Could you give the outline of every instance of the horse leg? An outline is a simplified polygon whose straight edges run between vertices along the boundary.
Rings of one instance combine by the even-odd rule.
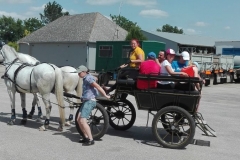
[[[33,95],[34,97],[33,98],[31,111],[29,112],[28,117],[30,119],[32,119],[32,117],[34,114],[35,110],[35,106],[37,103],[37,101],[34,94]]]
[[[44,125],[39,128],[40,131],[44,131],[49,127],[50,119],[51,108],[52,108],[50,101],[50,93],[42,95],[42,99],[45,105],[46,111],[46,116],[45,120]]]
[[[21,101],[21,105],[23,114],[22,117],[24,119],[21,120],[21,124],[25,125],[27,121],[27,117],[26,104],[26,94],[24,93],[20,93]]]
[[[70,98],[67,98],[70,106],[70,112],[68,120],[66,121],[65,126],[71,126],[71,122],[73,121],[73,117],[74,107],[72,103],[69,99]]]
[[[39,99],[37,93],[32,94],[34,95],[34,98],[32,104],[32,109],[28,116],[29,116],[33,115],[35,110],[35,106],[37,105],[38,109],[38,117],[36,121],[39,122],[41,122],[41,119],[43,119],[42,110],[41,108]]]
[[[11,117],[9,121],[6,123],[9,125],[14,125],[15,123],[16,118],[15,109],[15,92],[10,90],[7,90],[11,101]]]

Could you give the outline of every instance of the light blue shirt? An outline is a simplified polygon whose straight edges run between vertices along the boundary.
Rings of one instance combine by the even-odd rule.
[[[188,61],[187,61],[183,64],[182,64],[177,61],[173,61],[172,64],[171,64],[174,72],[180,72],[182,68],[189,66],[188,65]]]
[[[98,92],[96,88],[90,85],[95,82],[95,78],[90,74],[87,74],[83,79],[83,91],[82,98],[83,100],[87,100],[94,99],[98,94]]]

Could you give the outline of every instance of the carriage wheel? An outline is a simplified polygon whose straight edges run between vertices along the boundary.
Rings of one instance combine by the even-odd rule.
[[[107,112],[103,106],[101,104],[97,103],[96,107],[93,109],[91,113],[89,118],[87,120],[91,130],[93,138],[95,139],[99,139],[104,136],[108,128],[109,118]],[[78,124],[77,120],[79,113],[80,108],[78,108],[78,109],[75,116],[75,123],[77,130],[82,137],[83,137],[83,134]]]
[[[114,129],[119,130],[126,130],[130,128],[131,128],[134,123],[136,119],[136,111],[134,107],[130,101],[126,100],[119,100],[113,105],[115,106],[109,107],[107,108],[109,115],[109,123]]]
[[[158,143],[165,147],[174,149],[178,149],[186,147],[192,141],[195,134],[195,124],[193,119],[189,113],[184,109],[176,106],[168,106],[158,111],[154,118],[152,122],[152,131]]]

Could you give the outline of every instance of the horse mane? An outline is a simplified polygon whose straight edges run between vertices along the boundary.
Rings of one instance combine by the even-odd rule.
[[[16,48],[14,48],[10,46],[9,46],[11,51],[17,56],[18,59],[19,57],[18,52],[14,49]]]
[[[10,47],[10,50],[15,54],[18,59],[25,63],[28,63],[32,65],[36,65],[40,63],[40,61],[33,57],[27,54],[22,53],[18,52],[12,47]],[[30,61],[26,60],[28,59],[32,60]],[[24,57],[26,58],[23,58]]]

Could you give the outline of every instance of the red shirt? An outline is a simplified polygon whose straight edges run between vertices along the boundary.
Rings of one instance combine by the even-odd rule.
[[[189,66],[184,68],[183,69],[182,67],[181,72],[184,72],[188,74],[190,78],[191,77],[194,77],[194,73],[193,66]]]
[[[158,75],[160,71],[160,66],[154,61],[156,60],[149,59],[145,61],[140,64],[139,73],[142,74],[147,74]],[[147,80],[137,79],[137,88],[140,89],[156,88],[157,86],[157,80]]]

